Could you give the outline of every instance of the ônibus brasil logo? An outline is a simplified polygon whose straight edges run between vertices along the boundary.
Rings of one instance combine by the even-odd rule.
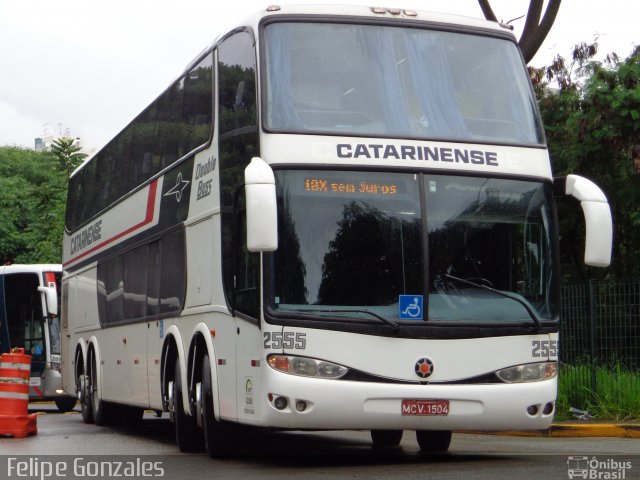
[[[569,479],[579,478],[587,480],[627,480],[627,471],[632,469],[632,462],[628,461],[620,460],[616,458],[609,458],[602,460],[601,458],[585,456],[569,456],[567,460],[567,473]]]

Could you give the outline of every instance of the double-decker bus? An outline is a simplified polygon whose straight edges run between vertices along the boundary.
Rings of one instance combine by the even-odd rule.
[[[66,395],[62,389],[61,363],[60,322],[58,315],[60,299],[61,264],[34,264],[30,265],[14,264],[0,267],[0,353],[8,353],[14,348],[24,348],[26,354],[31,355],[31,365],[29,395],[30,401],[47,400],[54,400],[59,410],[63,412],[70,411],[75,405],[77,400],[75,396]]]
[[[554,195],[576,197],[582,204],[586,225],[585,263],[608,266],[611,248],[611,216],[606,197],[594,183],[576,175],[554,180],[536,101],[515,37],[506,26],[481,20],[411,10],[333,6],[271,7],[219,37],[149,106],[71,176],[67,206],[63,282],[63,379],[67,392],[78,392],[85,421],[103,425],[124,412],[137,419],[145,408],[169,413],[181,451],[205,447],[211,456],[228,452],[233,423],[281,429],[370,429],[373,445],[397,445],[405,429],[414,431],[422,451],[447,451],[454,429],[544,429],[551,424],[556,402],[559,310],[558,234]]]

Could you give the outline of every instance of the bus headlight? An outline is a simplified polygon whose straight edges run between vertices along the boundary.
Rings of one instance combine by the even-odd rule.
[[[535,382],[554,378],[557,374],[557,362],[542,362],[540,363],[536,363],[520,365],[507,368],[497,371],[496,374],[501,381],[508,383],[518,383]]]
[[[272,354],[267,357],[267,363],[273,368],[278,371],[295,375],[310,377],[333,379],[337,379],[343,376],[347,373],[348,369],[343,366],[322,360],[306,357],[302,357],[276,354]]]

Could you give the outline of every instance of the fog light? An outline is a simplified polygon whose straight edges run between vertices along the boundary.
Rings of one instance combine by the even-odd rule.
[[[537,415],[538,411],[538,406],[536,405],[532,405],[527,408],[527,411],[529,415],[533,416]]]
[[[296,409],[298,412],[302,412],[306,410],[307,406],[306,402],[301,400],[298,400],[296,403]]]
[[[274,405],[276,409],[280,410],[284,410],[287,406],[288,403],[286,398],[284,397],[277,397],[274,402]]]
[[[543,410],[543,414],[548,415],[550,415],[554,410],[554,403],[552,402],[550,402],[546,404]]]

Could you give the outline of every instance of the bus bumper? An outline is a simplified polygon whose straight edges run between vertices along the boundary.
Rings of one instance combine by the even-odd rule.
[[[42,376],[31,377],[30,382],[29,397],[31,401],[54,399],[66,395],[62,393],[62,378],[60,372],[50,369],[44,371]]]
[[[420,430],[536,430],[549,428],[555,412],[555,403],[557,392],[557,378],[538,382],[514,384],[428,385],[416,385],[376,383],[308,378],[269,371],[264,385],[264,402],[261,411],[261,424],[272,427],[299,429],[397,429]],[[447,415],[422,415],[403,407],[405,400],[439,400],[448,401]]]

